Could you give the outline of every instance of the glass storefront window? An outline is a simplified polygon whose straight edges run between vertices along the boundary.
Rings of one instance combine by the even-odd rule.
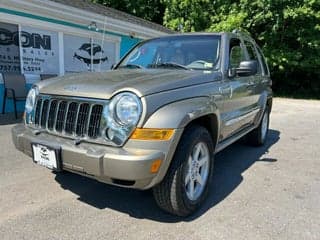
[[[105,40],[103,40],[93,39],[93,47],[94,51],[92,56],[93,60],[93,71],[98,72],[110,70],[111,66],[115,64],[116,54],[116,43],[111,41]]]
[[[80,72],[87,71],[91,71],[91,39],[89,38],[82,37],[66,34],[64,34],[64,59],[65,73]]]
[[[59,39],[59,32],[22,25],[19,33],[19,26],[15,24],[3,23],[0,22],[0,72],[12,72],[25,74],[38,76],[42,74],[50,74],[57,75],[63,72],[67,73],[78,72],[84,72],[93,71],[97,72],[109,70],[116,62],[117,42],[103,37],[99,38],[85,37],[63,33],[63,46]],[[60,64],[60,58],[64,62],[64,66]],[[63,56],[59,56],[60,51],[63,50]]]
[[[22,53],[23,67],[24,73],[35,74],[59,74],[59,50],[58,33],[56,32],[39,29],[25,26],[22,26],[21,31],[21,39]]]
[[[20,73],[21,71],[20,59],[19,42],[19,36],[18,25],[0,22],[0,72],[5,72]]]

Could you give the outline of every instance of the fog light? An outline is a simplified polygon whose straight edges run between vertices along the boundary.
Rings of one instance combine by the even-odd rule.
[[[113,129],[109,128],[106,130],[106,134],[108,138],[112,141],[114,139],[115,133]]]

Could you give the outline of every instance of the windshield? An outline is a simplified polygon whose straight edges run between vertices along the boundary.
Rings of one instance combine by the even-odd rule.
[[[148,40],[139,44],[134,48],[125,56],[117,67],[118,68],[130,68],[134,69],[139,68],[145,68],[149,69],[158,68],[165,68],[201,70],[211,70],[217,68],[218,58],[219,60],[220,36],[210,35],[198,35],[196,36],[172,36]]]

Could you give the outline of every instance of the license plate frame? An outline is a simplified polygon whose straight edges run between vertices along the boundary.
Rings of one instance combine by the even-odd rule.
[[[62,171],[61,156],[61,147],[51,146],[46,145],[48,144],[38,143],[32,143],[31,145],[33,162],[37,164],[57,172]]]

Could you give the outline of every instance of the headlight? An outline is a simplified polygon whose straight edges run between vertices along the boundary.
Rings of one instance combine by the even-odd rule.
[[[136,125],[139,120],[141,112],[141,105],[140,101],[136,95],[129,93],[124,93],[119,95],[114,99],[115,103],[115,110],[114,108],[116,120],[119,124],[127,126]]]
[[[35,105],[36,98],[38,94],[38,88],[36,87],[32,87],[34,88],[31,88],[27,96],[26,100],[25,109],[26,113],[31,113]]]
[[[117,145],[121,145],[125,142],[136,126],[140,118],[142,110],[142,105],[140,99],[134,94],[129,92],[125,92],[117,95],[112,99],[108,107],[105,108],[103,115],[105,120],[105,124],[104,133],[106,138],[112,141]]]

